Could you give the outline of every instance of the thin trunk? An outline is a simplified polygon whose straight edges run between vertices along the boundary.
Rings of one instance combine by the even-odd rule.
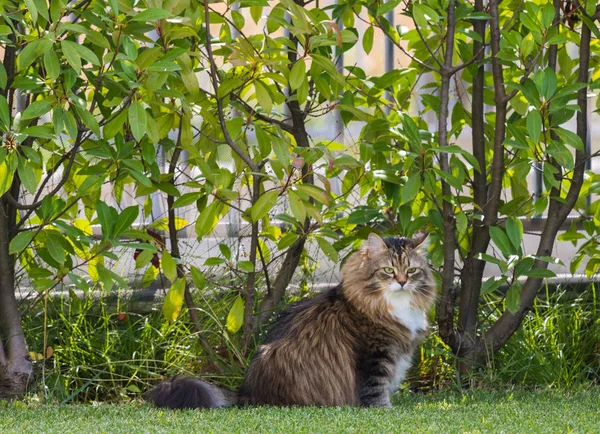
[[[485,143],[483,135],[484,122],[483,85],[483,72],[482,68],[474,81],[473,116],[473,144],[474,154],[481,166],[482,173],[476,174],[474,192],[476,203],[483,211],[484,217],[483,222],[475,221],[474,225],[470,251],[466,259],[461,275],[461,287],[458,323],[458,332],[461,336],[459,370],[463,375],[481,362],[484,352],[483,343],[477,334],[479,302],[485,262],[475,258],[478,254],[486,252],[490,242],[489,227],[496,223],[501,198],[502,180],[504,173],[504,143],[506,123],[507,105],[502,66],[497,56],[500,50],[500,32],[498,8],[499,0],[491,0],[490,5],[490,25],[492,60],[492,71],[495,94],[495,132],[493,142],[493,149],[491,173],[491,182],[487,188],[485,156]],[[481,22],[476,25],[476,32],[485,33],[485,23]],[[483,3],[478,1],[475,7],[483,10]]]
[[[259,321],[254,324],[256,330],[262,324],[266,323],[270,317],[277,308],[285,295],[288,286],[298,266],[306,241],[306,236],[310,228],[310,219],[308,216],[303,223],[303,232],[300,237],[287,251],[283,261],[282,266],[277,275],[272,286],[271,294],[266,295],[262,300],[259,309]],[[305,124],[306,116],[300,105],[296,99],[290,99],[287,103],[290,113],[292,124],[290,130],[295,140],[298,147],[309,148],[310,144]],[[302,169],[302,180],[304,184],[314,184],[314,177],[311,171],[311,168],[306,165]],[[288,58],[291,68],[297,60],[297,52],[293,50],[288,50]],[[290,36],[295,46],[299,48],[299,43],[296,37]]]
[[[448,198],[452,197],[451,186],[442,179],[442,194],[444,198],[442,206],[444,261],[442,277],[442,290],[440,308],[438,313],[439,319],[440,333],[443,339],[456,352],[460,346],[460,338],[454,327],[455,301],[455,262],[456,240],[455,212],[454,205]],[[438,126],[438,140],[441,148],[448,146],[448,133],[447,129],[450,81],[454,73],[452,64],[454,52],[455,14],[455,2],[451,0],[448,6],[448,12],[445,56],[441,71],[440,103],[440,110]],[[448,153],[440,153],[440,168],[443,172],[450,173]]]
[[[575,166],[570,186],[566,198],[560,201],[555,198],[551,198],[551,208],[553,212],[548,214],[547,222],[541,235],[540,242],[536,256],[550,256],[553,248],[558,231],[577,201],[582,187],[585,170],[585,162],[589,157],[587,152],[575,151]],[[489,348],[495,351],[505,344],[518,328],[526,314],[530,309],[542,283],[542,279],[536,278],[528,278],[523,286],[521,293],[521,302],[519,310],[514,314],[506,310],[487,332],[485,340]],[[581,38],[579,46],[579,71],[578,82],[587,84],[589,80],[590,47],[591,31],[584,22],[581,31]],[[577,100],[580,110],[577,114],[577,134],[584,144],[587,138],[587,87],[579,90]],[[547,262],[535,260],[533,268],[547,268]]]
[[[5,202],[0,199],[0,399],[12,399],[22,397],[26,391],[33,374],[33,368],[31,362],[19,311],[15,296],[14,265],[13,258],[9,253],[9,228],[10,224]]]
[[[251,239],[249,261],[254,265],[254,270],[248,274],[245,284],[245,303],[243,333],[243,352],[245,353],[252,341],[254,331],[256,327],[257,320],[254,314],[254,308],[256,291],[255,287],[256,279],[256,268],[259,233],[259,220],[252,223],[251,234]],[[260,196],[261,179],[260,175],[252,174],[252,204],[256,203]]]
[[[201,345],[204,351],[215,363],[215,367],[222,373],[223,369],[218,363],[218,358],[210,344],[204,335],[204,331],[198,313],[197,307],[190,292],[183,264],[179,263],[177,266],[177,277],[186,279],[184,294],[184,299],[193,325]],[[175,211],[173,205],[175,198],[167,194],[168,223],[171,254],[173,258],[181,258],[178,242]],[[172,176],[170,182],[175,187],[175,172],[181,152],[180,143],[178,139],[178,145],[175,149],[169,165],[169,172]]]

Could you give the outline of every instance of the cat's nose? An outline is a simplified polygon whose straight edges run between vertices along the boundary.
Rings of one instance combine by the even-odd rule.
[[[402,286],[404,286],[406,284],[407,280],[408,279],[397,279],[397,282]]]

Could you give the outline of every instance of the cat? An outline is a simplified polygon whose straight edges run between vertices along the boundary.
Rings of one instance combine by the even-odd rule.
[[[396,237],[383,239],[372,232],[358,251],[349,256],[342,266],[343,280],[338,286],[316,297],[292,305],[279,316],[251,362],[239,392],[236,394],[197,379],[180,377],[161,383],[149,392],[148,398],[158,407],[177,408],[209,408],[236,405],[364,406],[391,407],[390,395],[397,389],[411,363],[413,351],[428,330],[426,314],[435,301],[435,282],[422,249],[427,235],[419,233],[412,238]]]

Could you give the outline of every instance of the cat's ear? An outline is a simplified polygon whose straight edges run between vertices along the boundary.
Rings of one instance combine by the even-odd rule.
[[[366,241],[362,244],[361,251],[366,253],[370,256],[376,256],[380,254],[385,253],[388,249],[388,248],[384,241],[381,237],[374,233],[370,233]]]
[[[415,234],[414,234],[412,238],[412,245],[414,249],[418,249],[422,251],[427,251],[428,249],[428,235],[430,235],[426,232],[419,232]]]

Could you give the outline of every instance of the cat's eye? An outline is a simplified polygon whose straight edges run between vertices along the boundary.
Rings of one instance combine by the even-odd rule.
[[[389,267],[384,267],[383,270],[385,273],[390,274],[394,274],[394,272],[393,268]]]
[[[418,270],[416,268],[412,267],[407,269],[407,273],[410,274],[414,273]]]

